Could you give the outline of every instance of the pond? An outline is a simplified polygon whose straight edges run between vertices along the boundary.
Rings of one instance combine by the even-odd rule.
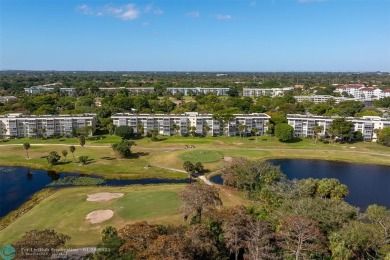
[[[283,173],[290,179],[317,178],[336,178],[342,183],[348,186],[350,192],[345,200],[351,204],[359,207],[363,210],[365,210],[369,204],[377,204],[390,208],[390,167],[378,165],[360,164],[330,161],[320,160],[290,159],[280,159],[276,160],[269,160],[272,164],[280,166]],[[221,185],[223,180],[219,174],[210,178],[210,180]]]
[[[16,209],[26,201],[35,193],[45,188],[47,184],[48,184],[54,180],[68,176],[86,176],[98,178],[102,177],[95,175],[82,175],[74,173],[57,173],[53,171],[37,170],[24,167],[0,167],[0,218],[6,215],[11,211]],[[161,184],[184,183],[188,183],[188,180],[184,179],[177,180],[173,179],[162,179],[153,178],[149,179],[128,180],[112,179],[107,179],[103,185],[112,186],[122,186],[136,184]]]

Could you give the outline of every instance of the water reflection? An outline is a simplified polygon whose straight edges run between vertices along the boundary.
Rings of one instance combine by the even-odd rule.
[[[348,186],[350,192],[346,199],[346,201],[353,205],[357,206],[364,210],[371,204],[376,204],[385,206],[390,209],[390,167],[386,166],[377,165],[359,164],[320,160],[288,159],[282,159],[280,160],[270,160],[269,162],[280,166],[282,171],[290,179],[317,178],[336,178],[342,183]],[[215,175],[209,179],[215,183],[222,184],[223,182],[221,175]]]

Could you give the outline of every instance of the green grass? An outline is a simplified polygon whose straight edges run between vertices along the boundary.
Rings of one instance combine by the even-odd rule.
[[[183,189],[184,185],[160,185],[156,186],[109,187],[106,188],[98,187],[87,187],[67,188],[59,190],[36,206],[0,232],[0,245],[16,242],[27,230],[36,229],[54,229],[58,232],[69,235],[71,239],[67,246],[79,246],[96,245],[100,240],[100,232],[106,225],[112,225],[118,228],[122,227],[127,223],[133,223],[137,221],[144,220],[154,223],[167,224],[173,224],[178,223],[181,217],[178,213],[178,192]],[[92,224],[85,220],[86,215],[93,211],[102,209],[109,209],[115,212],[113,218],[101,223]],[[106,201],[91,202],[86,200],[88,194],[92,194],[98,192],[120,192],[125,194],[122,198]]]
[[[304,138],[300,141],[289,143],[283,143],[273,137],[263,136],[242,138],[238,137],[202,137],[159,136],[160,141],[154,143],[147,137],[135,141],[136,145],[132,149],[135,155],[132,159],[119,159],[111,149],[110,144],[120,140],[117,136],[95,136],[87,140],[84,155],[89,156],[90,162],[85,166],[79,166],[78,163],[69,162],[74,160],[69,152],[67,158],[68,162],[63,162],[59,165],[50,167],[44,157],[53,150],[59,153],[64,149],[68,149],[69,145],[76,145],[76,150],[75,154],[76,158],[82,154],[82,150],[76,138],[70,138],[60,142],[56,139],[49,139],[45,140],[37,139],[30,140],[31,146],[29,153],[31,159],[26,161],[26,154],[21,144],[28,139],[11,140],[0,147],[0,165],[23,166],[42,169],[49,169],[57,171],[64,171],[99,174],[111,178],[129,178],[133,179],[144,178],[185,178],[185,174],[155,167],[146,169],[146,165],[158,165],[181,169],[185,160],[195,162],[200,161],[205,164],[206,169],[211,170],[219,168],[222,162],[222,156],[241,156],[259,159],[282,158],[293,158],[335,160],[363,163],[390,165],[390,150],[386,147],[370,142],[364,142],[336,144],[327,144],[319,142],[315,146],[313,139]],[[193,145],[197,148],[184,149],[185,145]]]
[[[190,161],[193,163],[197,162],[206,163],[217,162],[221,160],[222,159],[222,155],[220,152],[216,151],[207,150],[189,149],[190,150],[186,152],[179,155],[179,158],[183,161]]]
[[[70,236],[71,240],[67,244],[68,247],[79,247],[95,245],[99,243],[101,237],[100,232],[106,226],[111,225],[119,229],[126,225],[140,221],[147,221],[153,224],[175,225],[184,224],[182,214],[178,213],[179,202],[178,197],[178,193],[186,186],[181,184],[176,184],[172,185],[138,185],[123,187],[77,187],[58,189],[50,196],[39,201],[37,205],[15,220],[0,232],[0,245],[11,244],[21,238],[26,231],[34,229],[53,229],[59,232]],[[243,205],[248,205],[249,202],[245,199],[243,193],[232,191],[222,186],[219,190],[222,201],[225,206]],[[91,211],[108,209],[114,211],[114,216],[109,220],[100,223],[92,224],[85,219]],[[88,194],[98,193],[96,192],[115,192],[124,193],[123,197],[107,201],[98,201],[92,202],[86,200]]]
[[[178,193],[171,191],[151,191],[147,193],[143,192],[137,192],[131,193],[126,196],[115,201],[111,206],[118,209],[118,215],[124,219],[140,220],[162,216],[171,216],[177,214],[176,210],[178,207]],[[160,205],[157,208],[156,205]]]

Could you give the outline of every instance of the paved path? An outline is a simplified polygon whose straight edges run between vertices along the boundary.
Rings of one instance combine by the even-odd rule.
[[[167,167],[155,164],[152,165],[152,166],[164,169],[180,172],[187,173],[186,171],[179,169]],[[201,180],[208,185],[213,185],[210,181],[205,178],[205,176],[200,176],[197,178]]]

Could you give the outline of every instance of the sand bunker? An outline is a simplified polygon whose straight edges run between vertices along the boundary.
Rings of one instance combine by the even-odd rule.
[[[223,159],[225,162],[232,162],[233,158],[228,156],[224,156]]]
[[[113,213],[114,214],[112,210],[98,210],[90,213],[86,216],[86,220],[88,220],[93,224],[102,222],[108,220],[113,217]]]
[[[115,193],[103,192],[101,193],[97,193],[88,195],[87,201],[107,201],[113,199],[119,198],[123,196],[125,194],[123,193]]]

